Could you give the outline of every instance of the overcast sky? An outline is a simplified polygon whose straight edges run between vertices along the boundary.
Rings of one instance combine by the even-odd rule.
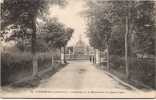
[[[81,36],[83,41],[87,44],[88,44],[88,38],[87,38],[85,33],[86,31],[86,23],[85,19],[80,13],[84,11],[86,8],[85,4],[85,0],[66,0],[68,1],[68,5],[64,8],[60,8],[57,6],[52,6],[49,11],[50,13],[50,17],[57,17],[59,21],[66,25],[67,26],[73,28],[75,31],[71,40],[69,41],[68,46],[71,45],[75,45],[77,41],[78,41],[80,36]]]

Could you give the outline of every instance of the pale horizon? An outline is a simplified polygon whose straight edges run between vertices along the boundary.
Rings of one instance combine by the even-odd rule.
[[[85,5],[85,1],[83,0],[77,0],[76,2],[73,0],[68,0],[68,3],[66,7],[64,8],[63,9],[57,6],[51,6],[50,10],[49,11],[50,15],[48,16],[52,18],[54,17],[58,18],[59,21],[64,24],[68,27],[70,27],[74,29],[74,32],[72,37],[70,41],[69,41],[67,46],[74,46],[79,39],[80,36],[82,36],[82,41],[87,45],[89,45],[89,41],[88,38],[85,33],[86,31],[87,26],[86,23],[85,19],[80,13],[84,11],[85,9],[86,11],[86,7],[83,5]]]

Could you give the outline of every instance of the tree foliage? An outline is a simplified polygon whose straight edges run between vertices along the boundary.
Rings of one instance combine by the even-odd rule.
[[[154,12],[156,9],[154,7],[154,2],[152,2],[144,1],[139,3],[141,4],[136,7],[137,15],[135,21],[134,20],[135,26],[135,32],[136,38],[135,36],[136,44],[134,45],[136,48],[136,52],[144,53],[149,54],[155,54],[155,35],[156,29],[155,24],[155,20],[154,16],[155,16]]]
[[[57,4],[61,6],[65,6],[67,2],[64,0],[3,0],[5,1],[1,3],[1,24],[2,28],[0,37],[1,36],[2,37],[6,37],[6,35],[11,34],[7,39],[5,38],[5,40],[6,42],[12,40],[17,41],[18,44],[24,43],[20,42],[20,40],[31,42],[33,43],[31,44],[30,44],[32,48],[32,51],[35,51],[37,37],[36,35],[37,29],[36,25],[37,23],[36,21],[38,17],[43,15],[46,13],[47,13],[49,5]],[[9,33],[11,32],[5,32],[8,30],[12,30],[12,29],[13,28],[7,29],[7,28],[11,26],[14,26],[14,28],[13,30],[17,30],[16,31]],[[19,45],[17,46],[21,46],[23,45]]]
[[[54,4],[58,4],[62,6],[65,6],[66,2],[65,0],[4,0],[4,1],[1,5],[1,11],[2,19],[2,23],[1,21],[2,28],[8,25],[13,24],[24,24],[31,27],[30,25],[34,23],[30,22],[33,20],[36,20],[37,16],[43,13],[47,12],[48,7],[50,7],[47,5]]]
[[[129,25],[128,36],[129,51],[132,50],[131,53],[139,53],[154,54],[155,37],[154,34],[156,32],[155,21],[155,17],[154,19],[155,13],[154,14],[155,9],[155,5],[154,1],[110,1],[94,0],[90,0],[88,3],[89,9],[87,14],[89,18],[89,26],[88,31],[90,39],[90,44],[94,47],[99,49],[101,47],[105,47],[101,45],[105,45],[107,44],[102,44],[106,38],[105,36],[104,38],[104,34],[108,36],[110,40],[111,52],[112,53],[122,55],[124,54],[124,38],[126,30],[125,31],[126,19],[125,19],[127,15],[128,19]],[[104,22],[103,20],[107,20],[108,22]],[[109,21],[112,24],[108,24]],[[103,28],[107,26],[107,29]],[[111,33],[109,35],[109,37],[107,33]],[[109,30],[108,32],[106,31]]]
[[[90,21],[88,23],[89,28],[88,29],[88,35],[90,39],[90,43],[94,48],[99,49],[104,49],[106,48],[106,44],[107,44],[111,36],[111,21],[105,16],[106,12],[105,13],[106,9],[103,6],[99,4],[99,5],[94,1],[89,1],[88,4],[90,8],[90,10],[88,12],[88,16],[90,19]]]
[[[48,21],[44,27],[43,31],[44,31],[41,36],[42,36],[42,37],[46,42],[47,43],[53,48],[60,48],[66,46],[72,35],[74,31],[74,29],[70,28],[65,28],[65,25],[64,25],[56,20],[54,19],[50,20],[48,20]]]

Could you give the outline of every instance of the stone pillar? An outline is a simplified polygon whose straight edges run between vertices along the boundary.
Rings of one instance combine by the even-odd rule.
[[[65,57],[64,52],[64,47],[62,47],[61,50],[61,64],[62,64],[66,63],[64,61],[64,55]]]

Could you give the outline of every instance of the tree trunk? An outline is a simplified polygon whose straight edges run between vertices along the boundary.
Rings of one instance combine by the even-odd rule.
[[[69,48],[69,58],[71,61],[71,52]]]
[[[102,50],[100,48],[99,55],[99,62],[101,67],[102,67],[101,64],[102,66],[101,61],[101,52]]]
[[[34,54],[33,57],[33,76],[36,76],[38,72],[38,59],[37,54]]]
[[[60,64],[61,62],[61,48],[59,48],[60,52]]]
[[[66,63],[66,59],[65,52],[66,49],[64,45],[64,63]]]
[[[53,66],[54,63],[54,56],[51,51],[52,56],[51,54],[51,62]]]
[[[2,48],[0,46],[0,90],[1,92],[2,80],[2,75],[1,77],[2,73],[2,61],[1,63],[2,59]]]
[[[33,31],[32,36],[32,53],[35,54],[36,52],[36,25],[35,21],[33,21],[32,26]]]
[[[32,50],[33,58],[32,56],[33,60],[33,76],[36,76],[38,72],[38,65],[36,51],[36,28],[35,17],[32,22],[32,31],[33,29],[32,38]]]
[[[96,64],[96,49],[94,49],[94,52],[93,63]]]
[[[156,88],[156,66],[155,68],[155,90]]]
[[[109,59],[110,61],[109,49],[109,43],[107,43],[107,69],[109,72],[110,68],[110,62]]]
[[[129,69],[128,56],[128,37],[129,27],[128,23],[129,25],[128,20],[128,16],[126,16],[126,28],[125,41],[125,58],[126,72],[126,76],[128,79],[129,75]]]

